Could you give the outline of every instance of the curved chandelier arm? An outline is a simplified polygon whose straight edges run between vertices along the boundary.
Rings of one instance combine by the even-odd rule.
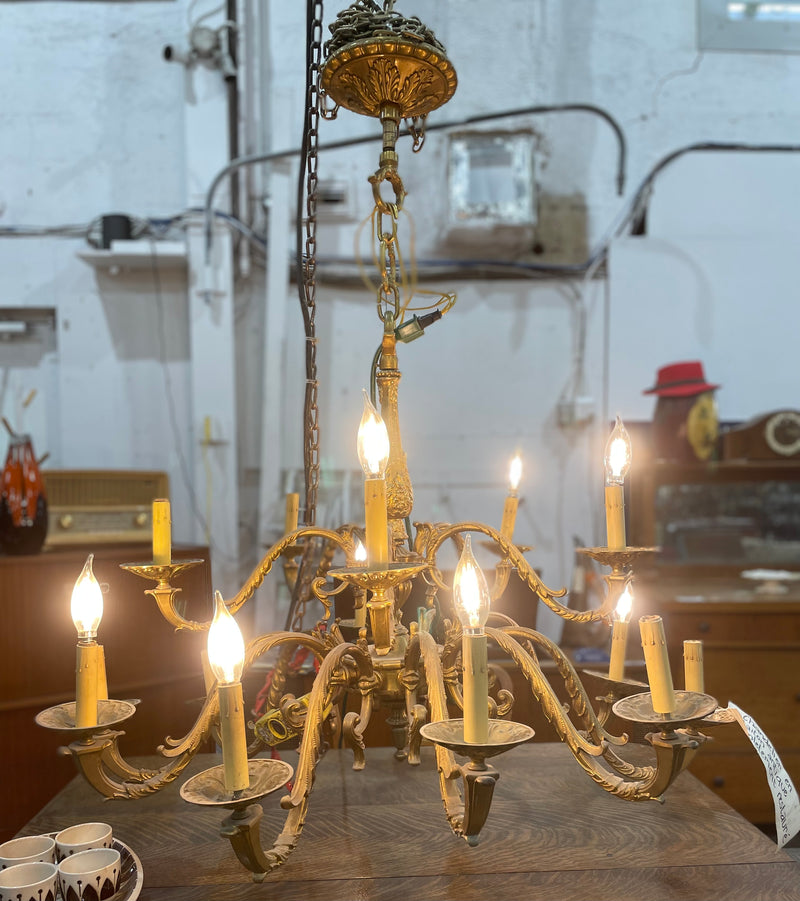
[[[542,649],[554,662],[570,699],[570,705],[580,719],[587,734],[595,745],[601,745],[605,742],[614,745],[623,745],[628,743],[628,735],[616,736],[606,731],[595,713],[585,689],[572,664],[561,649],[552,641],[542,634],[529,628],[518,626],[508,626],[499,631],[518,641],[522,639]],[[490,635],[496,631],[491,629]]]
[[[596,761],[586,759],[583,755],[575,755],[578,763],[601,788],[628,801],[663,800],[662,796],[674,781],[688,766],[701,746],[708,739],[703,734],[682,729],[666,733],[649,733],[646,738],[656,752],[656,766],[649,768],[632,768],[631,775],[623,771],[621,775],[602,770],[596,765]],[[644,773],[643,778],[635,778],[635,773]]]
[[[418,632],[411,639],[404,662],[404,672],[415,673],[421,659],[426,675],[428,701],[431,713],[431,721],[435,722],[449,719],[442,668],[437,645],[430,633]],[[453,752],[437,744],[436,755],[441,795],[447,819],[452,831],[459,836],[464,834],[464,820],[465,808],[458,786],[457,780],[461,775],[461,768],[456,764]]]
[[[243,667],[246,671],[256,660],[276,647],[283,646],[287,647],[294,646],[304,647],[312,652],[319,661],[327,651],[326,641],[318,635],[288,631],[278,631],[259,636],[249,642],[246,647]]]
[[[295,774],[292,792],[289,796],[283,798],[281,804],[286,809],[298,807],[311,790],[314,772],[319,757],[322,738],[321,728],[324,717],[324,710],[331,685],[335,680],[342,665],[343,658],[349,655],[356,664],[360,680],[369,679],[373,672],[372,662],[368,651],[360,646],[348,643],[337,646],[328,653],[321,665],[309,697],[305,728],[299,751],[299,761]]]
[[[298,529],[284,536],[267,551],[237,594],[231,599],[225,601],[229,611],[233,614],[248,600],[262,583],[265,577],[270,571],[275,561],[280,557],[293,545],[306,538],[318,537],[339,546],[345,553],[349,562],[353,552],[354,544],[351,534],[310,526]]]
[[[353,552],[352,534],[310,526],[300,528],[284,536],[266,552],[245,583],[235,596],[225,602],[229,612],[234,615],[254,593],[271,570],[275,561],[291,550],[303,539],[316,537],[323,538],[341,548],[349,561]],[[157,587],[146,592],[154,597],[164,618],[177,630],[206,631],[210,628],[211,621],[200,622],[187,619],[176,609],[175,596],[180,589],[172,588],[168,581],[160,581]]]
[[[461,533],[468,532],[480,532],[493,540],[501,550],[504,559],[517,569],[519,576],[538,597],[554,612],[564,619],[574,622],[591,622],[604,618],[604,614],[600,610],[578,611],[572,610],[560,603],[557,599],[563,597],[568,593],[566,588],[554,590],[544,584],[516,546],[505,538],[494,528],[478,522],[463,522],[433,529],[428,533],[424,551],[427,562],[434,568],[437,553],[444,541]]]
[[[653,777],[655,770],[650,766],[638,766],[623,759],[617,755],[612,746],[619,746],[628,744],[628,735],[617,736],[610,734],[604,727],[605,719],[595,713],[583,686],[574,668],[558,646],[540,633],[515,624],[501,630],[517,639],[525,639],[526,645],[538,644],[553,659],[563,680],[573,709],[580,718],[589,737],[603,748],[603,756],[607,763],[616,773],[629,779],[640,780],[647,780]],[[610,704],[607,700],[604,707],[610,712]]]
[[[567,715],[561,703],[549,682],[542,672],[539,666],[516,639],[504,630],[486,628],[486,635],[509,655],[526,678],[537,701],[546,717],[556,730],[561,740],[566,743],[574,755],[581,753],[590,757],[600,757],[602,753],[602,745],[589,740],[585,735],[578,731]],[[533,630],[523,630],[529,633]]]
[[[108,730],[92,735],[88,740],[71,742],[66,752],[71,755],[82,775],[100,794],[109,799],[135,799],[161,790],[176,779],[196,754],[209,731],[213,720],[218,715],[219,707],[217,692],[214,688],[209,695],[195,723],[188,734],[178,743],[168,738],[164,741],[174,746],[169,748],[162,746],[158,749],[160,754],[168,759],[164,766],[155,770],[138,769],[127,763],[118,748],[118,740],[125,732]]]
[[[503,631],[487,629],[487,633],[510,655],[527,679],[546,716],[570,750],[578,763],[601,788],[624,799],[635,801],[659,799],[676,778],[689,764],[706,737],[702,734],[680,729],[662,733],[649,733],[645,739],[656,751],[656,767],[634,767],[620,760],[614,752],[609,753],[606,737],[597,746],[588,741],[571,722],[540,669],[515,638]],[[538,636],[530,630],[521,629],[524,637],[538,640]],[[616,772],[611,772],[599,764],[602,758]],[[603,736],[608,735],[597,722],[596,734]],[[588,700],[580,686],[586,705]],[[543,643],[549,641],[542,636]],[[580,685],[575,674],[576,685]]]
[[[260,844],[259,826],[263,811],[259,804],[251,804],[243,810],[237,810],[223,821],[220,834],[229,839],[240,862],[253,873],[255,881],[261,881],[267,873],[280,866],[295,848],[303,828],[308,807],[308,800],[313,786],[314,774],[321,752],[323,723],[326,707],[332,688],[340,678],[340,672],[350,660],[355,663],[360,680],[369,680],[373,672],[371,659],[367,650],[355,644],[341,644],[330,650],[321,665],[309,697],[305,728],[299,750],[299,760],[291,792],[282,798],[281,807],[288,811],[284,827],[270,850],[264,851]]]

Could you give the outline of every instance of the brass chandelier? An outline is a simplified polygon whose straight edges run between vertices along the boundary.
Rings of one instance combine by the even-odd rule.
[[[367,396],[357,446],[365,477],[365,528],[351,524],[332,529],[297,524],[298,497],[288,498],[286,534],[270,548],[236,595],[225,600],[217,593],[213,622],[194,622],[182,615],[175,584],[187,568],[201,561],[171,562],[168,505],[155,502],[153,563],[123,567],[156,585],[148,590],[166,620],[178,630],[209,631],[207,692],[203,708],[188,734],[161,747],[162,767],[145,770],[127,763],[119,747],[119,726],[136,711],[130,702],[107,699],[102,651],[96,640],[103,602],[89,562],[76,585],[72,608],[79,634],[75,701],[42,711],[37,722],[70,735],[68,750],[88,782],[107,798],[134,799],[157,791],[176,779],[210,734],[222,744],[223,763],[187,780],[180,794],[193,804],[229,809],[220,830],[256,881],[283,863],[296,845],[306,818],[315,770],[323,750],[340,732],[359,770],[366,765],[364,733],[375,711],[387,711],[399,758],[418,766],[422,741],[434,744],[442,800],[451,831],[475,845],[488,815],[498,772],[487,760],[533,738],[533,729],[512,720],[514,699],[509,691],[490,691],[489,641],[524,676],[528,689],[578,763],[601,788],[628,801],[659,799],[707,739],[700,730],[732,719],[704,690],[696,643],[687,656],[686,691],[673,690],[660,617],[644,617],[640,622],[649,686],[624,677],[623,662],[635,563],[655,549],[626,546],[621,483],[630,464],[630,442],[619,420],[606,449],[607,546],[582,550],[607,569],[605,598],[598,609],[576,612],[561,602],[567,591],[548,589],[513,541],[517,470],[499,530],[479,522],[409,524],[414,500],[399,429],[397,341],[413,339],[426,324],[400,303],[400,271],[397,223],[405,197],[396,148],[401,123],[407,121],[417,150],[423,141],[425,117],[452,97],[457,78],[443,48],[422,22],[396,14],[392,1],[359,0],[337,17],[322,61],[311,52],[314,95],[311,114],[316,117],[328,102],[380,120],[383,140],[378,169],[372,176],[381,342],[374,369],[374,401]],[[501,598],[513,570],[538,599],[567,622],[613,624],[610,672],[591,674],[600,696],[591,698],[565,653],[545,636],[489,609]],[[245,646],[233,618],[280,560],[300,610],[312,599],[321,602],[325,613],[313,629],[291,628],[259,636]],[[265,715],[255,725],[255,737],[247,741],[240,675],[258,659],[272,651],[278,654]],[[320,663],[310,694],[299,699],[284,692],[289,661],[297,649],[306,649]],[[271,847],[260,842],[261,799],[291,782],[291,790],[281,798],[287,821]],[[472,554],[470,535],[487,539],[499,556],[490,589]],[[300,736],[296,772],[287,762],[253,755],[292,736]],[[452,541],[460,554],[450,602],[438,561],[441,548]],[[424,579],[426,603],[408,629],[400,618],[414,579]],[[356,607],[352,622],[332,621],[332,596],[350,587]],[[634,741],[654,750],[653,763],[641,766],[626,759],[625,748]],[[542,670],[540,658],[550,659],[570,701],[564,706]],[[631,724],[631,739],[605,729],[612,711]],[[313,477],[307,469],[306,523],[313,522]],[[448,608],[439,641],[431,629],[437,606]],[[305,286],[313,285],[313,252],[305,259]],[[321,33],[321,3],[317,3],[310,32]],[[345,696],[359,704],[341,719],[339,710]],[[324,550],[310,569],[310,546],[322,542]]]

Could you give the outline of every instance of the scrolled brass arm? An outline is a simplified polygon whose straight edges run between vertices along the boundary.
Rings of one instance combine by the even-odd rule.
[[[568,593],[566,588],[555,590],[545,585],[517,547],[493,528],[478,522],[462,522],[460,523],[431,528],[422,534],[418,548],[434,571],[437,553],[442,544],[450,538],[465,532],[479,532],[493,540],[501,550],[504,559],[517,569],[519,576],[528,586],[549,608],[563,619],[578,623],[594,622],[605,618],[607,612],[602,609],[579,611],[573,610],[557,601]]]
[[[524,674],[543,711],[579,764],[601,788],[626,800],[637,801],[659,799],[676,778],[687,766],[705,739],[704,735],[683,730],[675,730],[664,734],[650,733],[646,738],[656,752],[656,767],[634,767],[621,760],[608,747],[608,735],[594,716],[585,693],[573,669],[572,674],[577,688],[587,709],[589,721],[594,721],[590,736],[602,738],[598,744],[589,741],[572,723],[539,667],[516,639],[505,630],[487,629],[487,633],[514,661]],[[546,645],[550,641],[529,629],[519,629],[523,638],[536,639],[539,644]],[[613,772],[600,765],[601,758],[612,768]],[[550,643],[557,654],[563,657],[563,652]],[[572,667],[564,657],[564,669]]]
[[[416,673],[421,662],[426,675],[428,704],[430,708],[432,721],[445,720],[449,718],[442,666],[437,645],[430,633],[418,632],[411,639],[404,661],[404,670],[408,673]],[[456,781],[461,774],[452,752],[444,747],[437,745],[436,750],[437,767],[439,775],[440,792],[448,822],[453,832],[459,836],[464,834],[464,804]],[[416,708],[415,699],[412,694],[409,705]]]
[[[322,538],[342,549],[350,561],[353,551],[353,540],[349,533],[308,526],[298,529],[284,536],[266,552],[243,585],[234,597],[225,601],[230,614],[234,614],[249,600],[271,570],[275,561],[281,557],[294,545],[306,538]],[[179,589],[172,588],[168,582],[160,582],[157,587],[146,592],[154,596],[163,616],[176,630],[199,631],[208,631],[212,621],[199,622],[185,618],[176,608],[175,595]]]
[[[267,873],[279,867],[295,848],[304,825],[316,767],[321,753],[322,729],[328,697],[339,677],[338,673],[350,660],[355,664],[360,680],[368,680],[372,674],[372,662],[367,650],[357,645],[347,643],[338,645],[328,652],[322,664],[309,697],[305,728],[299,749],[299,759],[291,792],[282,798],[281,806],[288,811],[284,827],[270,849],[265,851],[260,844],[259,826],[263,811],[260,805],[252,804],[241,810],[237,810],[223,821],[220,834],[229,839],[240,863],[252,872],[255,881],[261,881]],[[298,639],[297,633],[286,633]]]

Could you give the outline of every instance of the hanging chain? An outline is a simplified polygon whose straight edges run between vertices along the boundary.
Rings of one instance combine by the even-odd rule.
[[[319,476],[319,423],[315,317],[316,313],[316,222],[318,175],[319,76],[322,44],[323,0],[308,0],[306,105],[304,127],[304,155],[300,165],[305,167],[305,184],[298,183],[298,218],[302,209],[302,192],[305,198],[305,217],[302,223],[298,222],[297,242],[298,266],[297,276],[305,333],[305,360],[306,382],[304,401],[303,440],[305,491],[304,523],[310,525],[315,524]],[[306,540],[287,617],[287,629],[302,630],[307,603],[311,598],[311,586],[315,572],[316,543],[312,540]]]
[[[427,112],[419,116],[409,117],[405,119],[406,126],[413,140],[412,152],[417,153],[422,149],[425,140]]]
[[[375,212],[376,236],[378,244],[377,257],[381,278],[381,283],[377,292],[377,312],[381,321],[386,321],[387,314],[391,313],[395,321],[399,320],[400,306],[400,297],[398,283],[399,270],[397,225],[398,219],[398,208],[396,204],[386,204],[391,225],[391,231],[385,230],[384,221],[385,212],[380,206],[376,206]]]
[[[428,44],[444,55],[445,50],[432,31],[416,16],[406,17],[394,11],[394,0],[386,0],[382,5],[372,0],[358,0],[339,13],[330,29],[331,37],[325,47],[325,55],[333,55],[343,47],[361,39],[370,37],[379,32],[414,42]]]
[[[310,62],[307,85],[306,128],[307,132],[306,155],[306,182],[305,251],[303,261],[303,287],[302,298],[306,331],[306,384],[304,410],[305,523],[312,526],[315,522],[319,477],[319,428],[318,387],[316,353],[317,345],[315,325],[316,303],[316,238],[317,220],[319,95],[318,82],[322,46],[323,10],[322,0],[312,0],[313,11],[310,25]]]

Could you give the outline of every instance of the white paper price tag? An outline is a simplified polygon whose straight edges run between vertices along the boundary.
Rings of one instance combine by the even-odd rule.
[[[800,831],[800,799],[793,783],[770,740],[752,717],[732,702],[728,705],[761,759],[766,771],[769,785],[774,799],[777,840],[778,846],[782,847]]]

